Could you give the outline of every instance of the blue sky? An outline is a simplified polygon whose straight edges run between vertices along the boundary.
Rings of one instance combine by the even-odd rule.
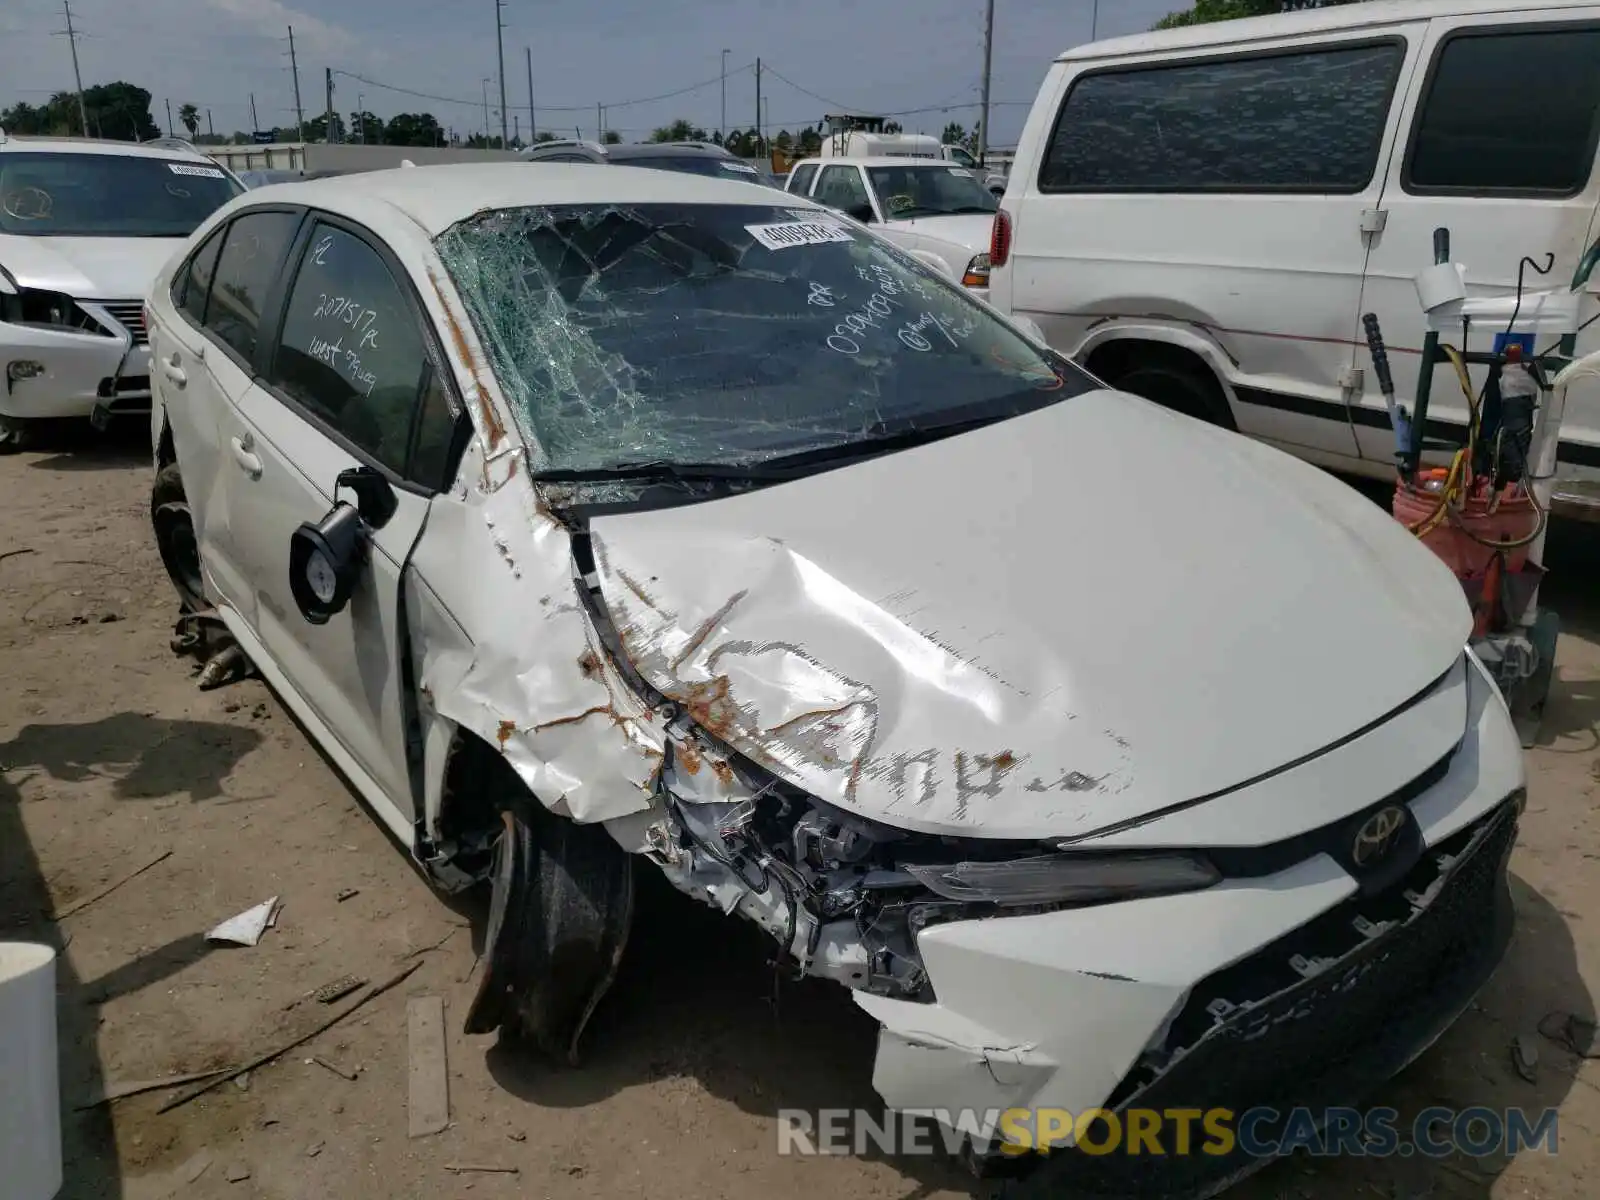
[[[594,136],[596,101],[609,106],[605,123],[632,140],[681,115],[714,131],[720,122],[720,49],[728,48],[728,127],[750,127],[756,120],[753,62],[762,57],[769,133],[814,122],[826,111],[893,111],[932,107],[900,118],[908,129],[936,132],[952,119],[970,127],[977,110],[984,0],[937,0],[871,5],[844,0],[581,0],[504,0],[507,104],[527,128],[526,46],[533,50],[534,97],[539,127]],[[489,75],[490,105],[498,111],[493,0],[344,0],[331,4],[293,0],[72,0],[85,86],[122,78],[151,90],[156,121],[165,125],[165,100],[210,108],[218,133],[249,128],[252,91],[264,126],[294,122],[286,27],[294,25],[303,102],[308,116],[324,109],[324,68],[364,76],[375,84],[336,74],[335,108],[347,114],[361,101],[379,116],[426,109],[463,134],[483,128],[482,79]],[[1011,145],[1052,56],[1089,38],[1093,0],[996,0],[993,142]],[[0,5],[0,108],[73,86],[72,68],[60,0],[4,0]],[[1186,0],[1099,0],[1100,37],[1141,30]],[[706,82],[704,87],[652,103],[625,103]],[[376,84],[394,85],[469,103],[411,97]]]

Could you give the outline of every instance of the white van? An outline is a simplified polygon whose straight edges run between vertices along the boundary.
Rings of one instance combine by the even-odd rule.
[[[1432,232],[1445,226],[1473,289],[1514,291],[1524,255],[1552,272],[1522,271],[1526,291],[1565,286],[1600,231],[1600,181],[1595,155],[1600,122],[1600,3],[1595,0],[1370,0],[1358,4],[1150,33],[1079,47],[1056,60],[1029,115],[994,233],[990,300],[1002,310],[1035,319],[1053,346],[1080,359],[1106,382],[1275,444],[1312,462],[1380,477],[1393,476],[1394,441],[1362,332],[1362,313],[1380,317],[1401,400],[1411,403],[1425,323],[1412,278],[1433,262]],[[1570,393],[1560,447],[1557,512],[1600,518],[1600,386]],[[1458,441],[1468,413],[1459,387],[1441,370],[1432,386],[1428,435]],[[1600,311],[1599,269],[1587,285],[1583,319]],[[1579,351],[1600,347],[1600,321],[1580,334]],[[1490,349],[1490,333],[1475,332],[1470,349]]]

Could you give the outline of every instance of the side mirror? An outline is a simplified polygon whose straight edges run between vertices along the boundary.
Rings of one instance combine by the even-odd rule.
[[[847,215],[863,223],[872,223],[876,220],[871,204],[867,203],[849,206],[844,210]]]
[[[373,468],[362,466],[341,472],[335,482],[335,503],[321,521],[302,523],[291,536],[289,564],[291,594],[304,619],[315,625],[323,625],[345,608],[368,556],[371,532],[386,525],[399,506],[390,482]],[[337,499],[338,490],[347,488],[355,494],[356,505]]]

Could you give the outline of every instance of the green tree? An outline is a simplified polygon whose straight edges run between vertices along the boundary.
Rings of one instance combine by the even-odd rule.
[[[615,130],[606,130],[602,137],[602,144],[611,145],[621,144],[623,139],[620,133]]]
[[[1159,29],[1174,28],[1198,24],[1312,9],[1358,2],[1360,0],[1195,0],[1193,7],[1187,10],[1172,13],[1158,21],[1154,28]]]
[[[385,139],[385,127],[382,119],[367,111],[351,112],[349,120],[350,140],[368,144],[382,144]]]
[[[889,120],[884,125],[883,131],[888,134],[898,134],[903,132],[903,127],[901,123],[893,120]]]
[[[801,131],[799,138],[799,147],[803,155],[812,156],[820,153],[822,142],[821,133],[815,127],[809,127]]]
[[[547,143],[561,139],[554,133],[547,130],[537,133],[534,139],[534,143]]]
[[[197,135],[199,123],[199,111],[197,106],[191,102],[180,105],[179,114],[179,122],[187,131],[191,140]]]
[[[941,143],[962,146],[966,144],[969,135],[966,130],[961,124],[951,121],[945,126],[940,136]]]
[[[787,130],[780,130],[772,139],[773,145],[776,149],[787,152],[794,146],[794,136]]]
[[[445,142],[445,132],[432,113],[400,113],[388,121],[383,130],[383,139],[386,144],[408,146],[442,146]]]
[[[82,107],[88,116],[88,134],[109,139],[128,141],[146,140],[160,136],[161,131],[150,117],[150,92],[123,81],[85,88]],[[63,91],[56,93],[43,105],[16,104],[0,113],[0,127],[17,134],[62,136],[82,133],[77,94]]]
[[[682,118],[675,120],[666,126],[656,128],[652,133],[650,140],[656,143],[691,141],[709,141],[708,133],[703,129]]]
[[[321,113],[306,121],[305,140],[309,142],[343,142],[348,140],[345,135],[345,121],[339,113],[333,113],[332,132],[330,137],[328,115]]]

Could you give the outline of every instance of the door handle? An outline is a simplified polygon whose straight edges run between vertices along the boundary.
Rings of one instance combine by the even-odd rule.
[[[169,358],[160,360],[161,370],[168,379],[181,388],[186,384],[186,373],[181,367],[181,356],[175,350]]]
[[[254,437],[247,433],[242,436],[234,436],[229,440],[233,456],[238,465],[253,479],[258,478],[262,472],[262,466],[260,458],[251,452]]]

